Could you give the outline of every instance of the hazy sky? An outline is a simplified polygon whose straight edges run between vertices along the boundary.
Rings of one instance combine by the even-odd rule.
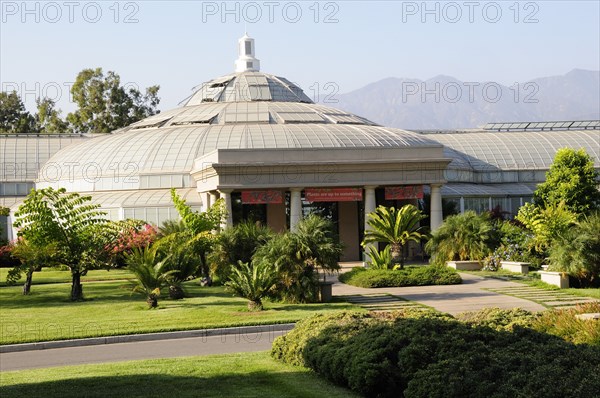
[[[600,70],[600,1],[587,1],[480,1],[433,2],[387,1],[297,1],[217,2],[187,1],[71,1],[39,2],[1,1],[2,18],[0,32],[0,80],[3,90],[16,88],[31,109],[35,96],[44,95],[58,99],[59,106],[66,111],[74,109],[68,98],[68,87],[82,68],[100,67],[120,73],[123,82],[130,82],[141,88],[155,84],[160,84],[161,110],[169,109],[188,96],[192,87],[206,80],[233,72],[237,40],[246,30],[256,41],[257,56],[261,61],[262,71],[286,77],[299,84],[311,98],[319,87],[322,93],[328,82],[333,82],[342,94],[387,77],[430,78],[441,74],[450,75],[464,81],[491,81],[508,85],[538,77],[564,74],[575,68]]]

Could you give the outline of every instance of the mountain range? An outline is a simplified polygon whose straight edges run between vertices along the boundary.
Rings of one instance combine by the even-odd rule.
[[[320,98],[320,103],[357,114],[385,126],[416,130],[437,130],[471,128],[479,127],[491,122],[550,121],[600,119],[600,71],[592,71],[575,69],[564,75],[538,78],[511,86],[506,86],[493,82],[464,82],[449,76],[440,75],[425,81],[417,79],[401,78],[387,78],[348,93]]]

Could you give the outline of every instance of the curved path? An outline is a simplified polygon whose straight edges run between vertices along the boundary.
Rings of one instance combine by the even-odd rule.
[[[490,291],[483,289],[494,289],[524,286],[522,284],[490,278],[484,278],[468,274],[460,273],[464,283],[457,285],[431,286],[420,286],[393,288],[382,288],[372,289],[355,287],[339,282],[335,276],[330,278],[335,281],[333,291],[333,296],[347,296],[366,295],[375,293],[380,294],[388,294],[419,303],[432,307],[439,311],[449,313],[454,315],[461,312],[478,310],[489,307],[498,307],[504,309],[511,309],[517,307],[532,311],[544,311],[545,307],[535,302]],[[353,267],[363,263],[344,263],[342,273],[349,270]]]

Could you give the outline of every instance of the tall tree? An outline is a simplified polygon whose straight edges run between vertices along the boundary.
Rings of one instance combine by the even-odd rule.
[[[536,205],[545,208],[551,206],[557,206],[560,202],[564,202],[565,208],[579,215],[588,214],[594,210],[600,209],[600,193],[598,189],[599,179],[599,173],[594,170],[594,163],[584,149],[563,148],[557,151],[552,165],[546,175],[546,181],[539,185],[534,195]]]
[[[52,99],[46,98],[39,98],[36,100],[37,108],[37,113],[35,117],[36,130],[43,134],[60,134],[68,132],[68,123],[63,120],[60,116],[61,110],[56,108],[56,104]]]
[[[402,270],[404,263],[403,248],[410,241],[418,242],[424,237],[423,230],[419,223],[425,216],[413,205],[406,205],[399,209],[393,207],[389,208],[380,205],[375,212],[370,213],[367,223],[372,228],[365,232],[364,245],[371,243],[378,242],[389,243],[391,247],[392,264],[399,265]]]
[[[14,226],[19,229],[18,236],[24,239],[33,247],[44,247],[53,244],[58,252],[58,261],[69,267],[72,277],[71,299],[74,301],[83,299],[83,292],[81,282],[81,276],[86,274],[89,269],[98,267],[104,256],[106,244],[106,235],[101,228],[109,223],[104,213],[98,210],[99,205],[90,204],[91,196],[81,196],[77,193],[67,193],[64,187],[55,191],[52,187],[38,190],[32,190],[16,212]]]
[[[17,94],[16,91],[10,93],[4,92],[0,92],[0,133],[5,134],[19,134],[36,133],[34,118],[26,109],[21,99]]]
[[[71,90],[74,102],[78,105],[78,109],[66,117],[76,133],[107,133],[135,122],[151,115],[158,113],[157,107],[160,101],[158,97],[159,86],[153,86],[146,89],[145,94],[134,88],[127,89],[121,85],[120,76],[114,72],[110,71],[105,75],[100,67],[95,69],[85,69],[79,73]]]

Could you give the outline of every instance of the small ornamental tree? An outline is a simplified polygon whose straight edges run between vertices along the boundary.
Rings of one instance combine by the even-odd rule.
[[[14,225],[18,230],[18,236],[24,239],[34,248],[42,248],[51,245],[55,246],[57,251],[57,262],[66,265],[70,269],[72,277],[71,300],[75,301],[83,299],[83,292],[81,282],[81,276],[86,274],[89,269],[97,267],[103,261],[107,238],[101,228],[109,223],[104,213],[98,210],[99,205],[91,204],[91,196],[81,196],[77,193],[67,193],[64,188],[56,190],[51,188],[37,190],[32,190],[15,214],[16,219]]]
[[[593,211],[600,209],[599,173],[594,170],[594,162],[584,149],[561,148],[557,151],[554,161],[546,175],[546,181],[539,185],[534,195],[535,204],[543,208],[551,206],[556,206],[563,201],[566,209],[578,215],[588,214]]]
[[[25,276],[25,281],[23,285],[23,295],[28,295],[31,290],[33,273],[41,270],[43,266],[53,263],[57,252],[55,245],[51,244],[44,246],[34,246],[30,244],[23,238],[19,238],[9,246],[11,255],[19,260],[19,264],[9,270],[6,280],[9,285],[16,284],[24,272]]]

